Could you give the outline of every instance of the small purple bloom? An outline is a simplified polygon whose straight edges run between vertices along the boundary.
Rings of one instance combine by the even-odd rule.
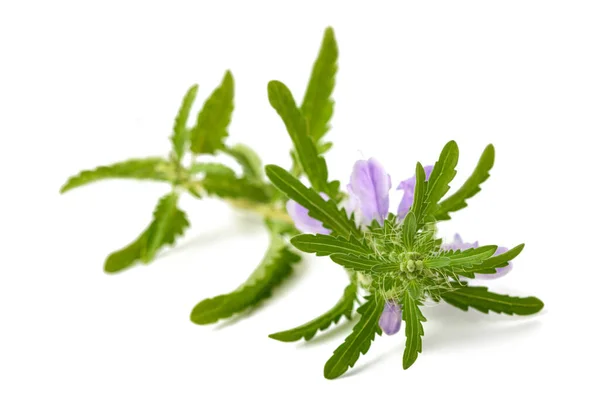
[[[472,248],[476,248],[479,246],[477,241],[473,243],[466,243],[464,242],[459,234],[455,234],[453,242],[447,244],[443,244],[442,247],[443,250],[464,250]]]
[[[388,214],[389,208],[389,191],[391,188],[391,179],[381,164],[372,157],[368,161],[360,160],[355,163],[353,169],[348,187],[348,191],[354,205],[356,211],[360,211],[360,216],[361,222],[367,225],[376,219],[381,225]]]
[[[442,250],[466,250],[472,248],[476,248],[479,246],[477,241],[473,243],[465,243],[459,234],[455,234],[453,242],[446,244],[442,245]],[[513,266],[510,260],[507,266],[496,269],[496,273],[492,274],[475,274],[476,279],[485,279],[483,280],[496,279],[502,277],[512,270]],[[498,247],[494,255],[495,256],[502,254],[508,251],[508,248],[504,247]]]
[[[322,223],[308,215],[308,210],[304,207],[295,201],[289,200],[286,205],[287,212],[294,222],[294,224],[299,231],[306,233],[312,233],[329,234],[332,232],[328,229],[324,228]],[[328,196],[321,192],[321,197],[328,201]]]
[[[411,177],[401,182],[397,188],[397,190],[403,190],[403,196],[399,205],[397,213],[398,218],[404,218],[409,211],[413,203],[414,199],[414,192],[416,184],[416,174]],[[428,180],[430,176],[434,166],[424,166],[425,176],[426,180]]]
[[[392,335],[397,333],[400,329],[402,317],[402,313],[401,308],[395,301],[387,301],[384,308],[379,320],[379,325],[380,327],[386,335]]]

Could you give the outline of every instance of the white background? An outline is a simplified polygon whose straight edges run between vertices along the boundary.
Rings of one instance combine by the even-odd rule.
[[[598,135],[600,131],[600,4],[596,1],[539,1],[291,2],[218,2],[127,2],[3,1],[0,7],[0,155],[2,183],[0,202],[0,399],[63,399],[372,398],[476,398],[497,399],[554,396],[582,399],[597,398],[598,346]],[[321,368],[348,331],[348,323],[307,343],[287,344],[268,339],[267,334],[298,325],[326,310],[336,301],[346,283],[344,270],[326,260],[307,257],[288,284],[253,313],[216,326],[197,326],[189,322],[189,312],[198,300],[235,289],[261,258],[268,238],[256,219],[242,218],[218,201],[183,199],[193,226],[175,248],[162,254],[153,264],[110,277],[101,271],[105,255],[131,241],[147,224],[157,198],[169,189],[161,184],[124,181],[99,183],[59,197],[58,190],[67,177],[81,169],[134,157],[167,154],[173,117],[187,87],[198,82],[201,101],[217,85],[226,69],[232,69],[236,82],[236,104],[229,143],[244,142],[256,148],[267,162],[286,165],[290,141],[265,95],[269,79],[282,79],[300,100],[325,27],[334,26],[341,51],[332,138],[336,144],[328,156],[332,176],[345,182],[356,158],[375,156],[388,167],[395,183],[411,175],[416,161],[432,162],[445,142],[454,138],[462,149],[457,183],[468,175],[486,144],[495,143],[498,158],[491,178],[468,208],[440,227],[445,238],[459,231],[465,239],[508,246],[527,243],[511,274],[490,286],[500,292],[541,297],[547,306],[541,314],[527,318],[467,313],[443,305],[426,309],[424,352],[412,368],[402,371],[403,333],[377,339],[370,350],[342,380],[326,381]]]

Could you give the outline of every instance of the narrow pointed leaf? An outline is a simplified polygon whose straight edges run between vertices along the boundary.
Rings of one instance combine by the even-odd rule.
[[[488,179],[490,175],[489,172],[494,164],[495,153],[493,145],[489,144],[485,149],[473,173],[457,191],[446,199],[439,203],[439,207],[435,215],[436,220],[440,221],[450,219],[449,213],[457,211],[467,206],[466,200],[472,197],[481,190],[480,185]]]
[[[487,287],[467,286],[462,286],[459,284],[455,284],[455,290],[442,294],[442,298],[448,303],[465,311],[470,307],[484,313],[489,313],[489,311],[511,315],[530,315],[539,312],[544,306],[543,302],[535,297],[527,297],[523,298],[489,292]]]
[[[409,211],[405,217],[402,226],[402,242],[406,249],[412,250],[414,243],[415,237],[417,230],[417,224],[414,212]]]
[[[426,175],[423,166],[418,162],[416,166],[415,173],[415,178],[416,180],[413,201],[410,211],[414,214],[417,225],[417,229],[422,225],[421,222],[423,218],[424,209],[426,205],[425,202],[425,198],[427,187]]]
[[[303,338],[308,341],[314,337],[318,330],[325,331],[330,325],[336,323],[344,316],[350,320],[353,311],[357,288],[355,284],[351,283],[346,288],[342,297],[330,310],[318,317],[298,327],[269,335],[270,338],[284,342],[291,342],[299,340]]]
[[[425,260],[425,266],[432,268],[444,268],[461,267],[477,265],[481,265],[486,260],[492,257],[497,249],[497,246],[489,245],[491,246],[483,246],[469,249],[444,252],[440,253],[438,258]]]
[[[173,135],[170,137],[173,145],[173,152],[175,155],[177,160],[181,160],[182,157],[187,147],[189,139],[189,130],[187,127],[187,122],[189,118],[190,111],[192,107],[196,97],[198,89],[198,85],[192,85],[187,92],[183,100],[175,120],[173,130]]]
[[[288,88],[282,83],[278,81],[271,81],[268,85],[268,93],[269,101],[272,106],[277,112],[283,121],[292,140],[297,158],[302,168],[313,188],[320,192],[324,192],[333,197],[336,193],[331,193],[328,184],[328,175],[326,163],[323,157],[319,156],[313,139],[309,136],[308,127],[304,117],[297,107],[292,95]]]
[[[316,253],[317,256],[329,256],[333,254],[346,254],[363,255],[367,256],[373,252],[367,245],[353,237],[347,239],[337,236],[317,234],[316,235],[308,234],[302,234],[296,236],[291,239],[291,244],[300,250],[307,253]]]
[[[282,168],[275,165],[269,165],[265,168],[267,176],[273,184],[273,185],[287,196],[309,210],[309,215],[323,223],[324,227],[331,229],[333,233],[347,238],[353,235],[359,239],[363,236],[356,226],[354,222],[346,216],[345,211],[338,209],[336,203],[331,200],[327,201],[322,198],[318,193],[311,188],[308,188]]]
[[[457,174],[455,168],[458,161],[458,147],[455,141],[450,141],[443,148],[438,160],[435,164],[427,183],[427,190],[425,194],[424,201],[423,217],[433,216],[437,212],[438,204],[441,199],[448,191],[450,187],[449,184]]]
[[[142,159],[133,159],[110,165],[97,167],[96,169],[83,171],[76,175],[71,177],[60,189],[60,193],[64,193],[72,189],[101,180],[110,179],[131,179],[161,181],[168,182],[174,177],[174,166],[168,161],[162,158],[156,157]]]
[[[493,274],[497,272],[497,269],[507,266],[509,262],[518,256],[524,248],[524,244],[521,244],[506,252],[487,259],[481,263],[476,265],[466,266],[463,270],[457,273],[463,276],[473,278],[475,273],[482,274]]]
[[[191,131],[191,150],[197,154],[215,154],[216,151],[224,148],[224,140],[228,135],[228,128],[233,110],[234,84],[233,77],[230,71],[226,71],[222,81],[206,101],[198,115],[196,124]]]
[[[203,300],[195,306],[191,313],[191,321],[201,325],[215,323],[221,319],[225,319],[256,305],[263,299],[270,297],[272,290],[292,272],[292,266],[300,260],[299,256],[288,249],[285,243],[278,234],[272,234],[271,243],[262,261],[253,273],[241,287],[230,293]]]
[[[184,212],[177,208],[177,196],[174,192],[161,198],[158,203],[154,211],[154,217],[152,222],[144,232],[133,242],[122,249],[112,253],[107,258],[105,262],[104,268],[106,272],[112,273],[120,271],[131,266],[138,261],[142,261],[146,263],[152,260],[159,249],[167,245],[173,245],[177,237],[181,236],[186,228],[190,225]]]
[[[326,363],[324,369],[324,376],[328,379],[334,379],[344,374],[350,368],[354,366],[361,354],[366,354],[371,346],[371,342],[375,339],[375,335],[381,335],[381,329],[379,326],[379,318],[383,310],[385,302],[375,296],[368,296],[365,303],[359,307],[357,311],[362,316],[354,327],[352,332],[338,348],[334,351],[333,355]]]
[[[334,102],[331,98],[335,83],[335,77],[337,70],[338,48],[334,34],[333,29],[329,27],[325,31],[320,49],[319,54],[314,64],[308,86],[301,106],[301,110],[307,122],[309,135],[313,138],[315,143],[319,143],[319,141],[329,129],[329,121],[333,113]],[[321,153],[327,149],[323,146],[320,150]]]
[[[422,322],[425,322],[426,320],[419,308],[419,302],[412,297],[408,289],[403,296],[402,318],[405,322],[406,347],[403,356],[403,369],[407,369],[416,361],[418,354],[422,352],[422,337],[424,333]]]

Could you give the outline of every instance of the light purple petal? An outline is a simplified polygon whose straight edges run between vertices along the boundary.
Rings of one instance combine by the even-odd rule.
[[[404,218],[409,211],[413,203],[414,199],[414,192],[416,184],[416,175],[413,175],[412,177],[400,182],[396,190],[403,190],[403,196],[401,200],[398,208],[397,215],[400,219]],[[434,166],[424,166],[425,176],[426,180],[428,180],[430,176]]]
[[[392,335],[396,333],[400,330],[402,315],[401,307],[394,301],[387,301],[384,308],[379,320],[379,325],[385,334]]]
[[[508,265],[504,267],[498,268],[496,269],[496,273],[492,274],[475,274],[476,279],[488,280],[492,279],[496,279],[504,276],[510,272],[513,268],[512,261],[509,261]],[[504,253],[508,251],[508,248],[504,247],[498,247],[494,255],[499,255]]]
[[[453,242],[447,243],[442,245],[441,248],[444,250],[464,250],[472,248],[476,248],[480,245],[478,245],[478,241],[471,243],[466,243],[464,242],[459,234],[455,234]]]
[[[308,210],[304,207],[298,203],[292,200],[289,200],[286,205],[287,212],[294,222],[295,225],[298,230],[305,233],[314,233],[329,234],[332,232],[328,229],[324,228],[321,222],[313,218],[308,215]],[[323,198],[327,199],[327,195],[321,194]]]
[[[382,224],[388,213],[389,209],[389,191],[391,188],[391,181],[390,177],[385,171],[382,165],[373,158],[366,160],[359,160],[354,165],[352,174],[350,178],[349,191],[355,202],[357,207],[361,214],[363,223],[368,224],[375,220]]]

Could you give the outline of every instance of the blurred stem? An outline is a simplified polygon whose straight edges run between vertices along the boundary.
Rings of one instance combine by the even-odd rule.
[[[262,216],[266,218],[286,223],[293,224],[292,218],[288,215],[286,211],[275,207],[271,204],[267,204],[252,202],[247,200],[241,199],[226,199],[225,201],[235,208],[243,210],[249,211]]]

